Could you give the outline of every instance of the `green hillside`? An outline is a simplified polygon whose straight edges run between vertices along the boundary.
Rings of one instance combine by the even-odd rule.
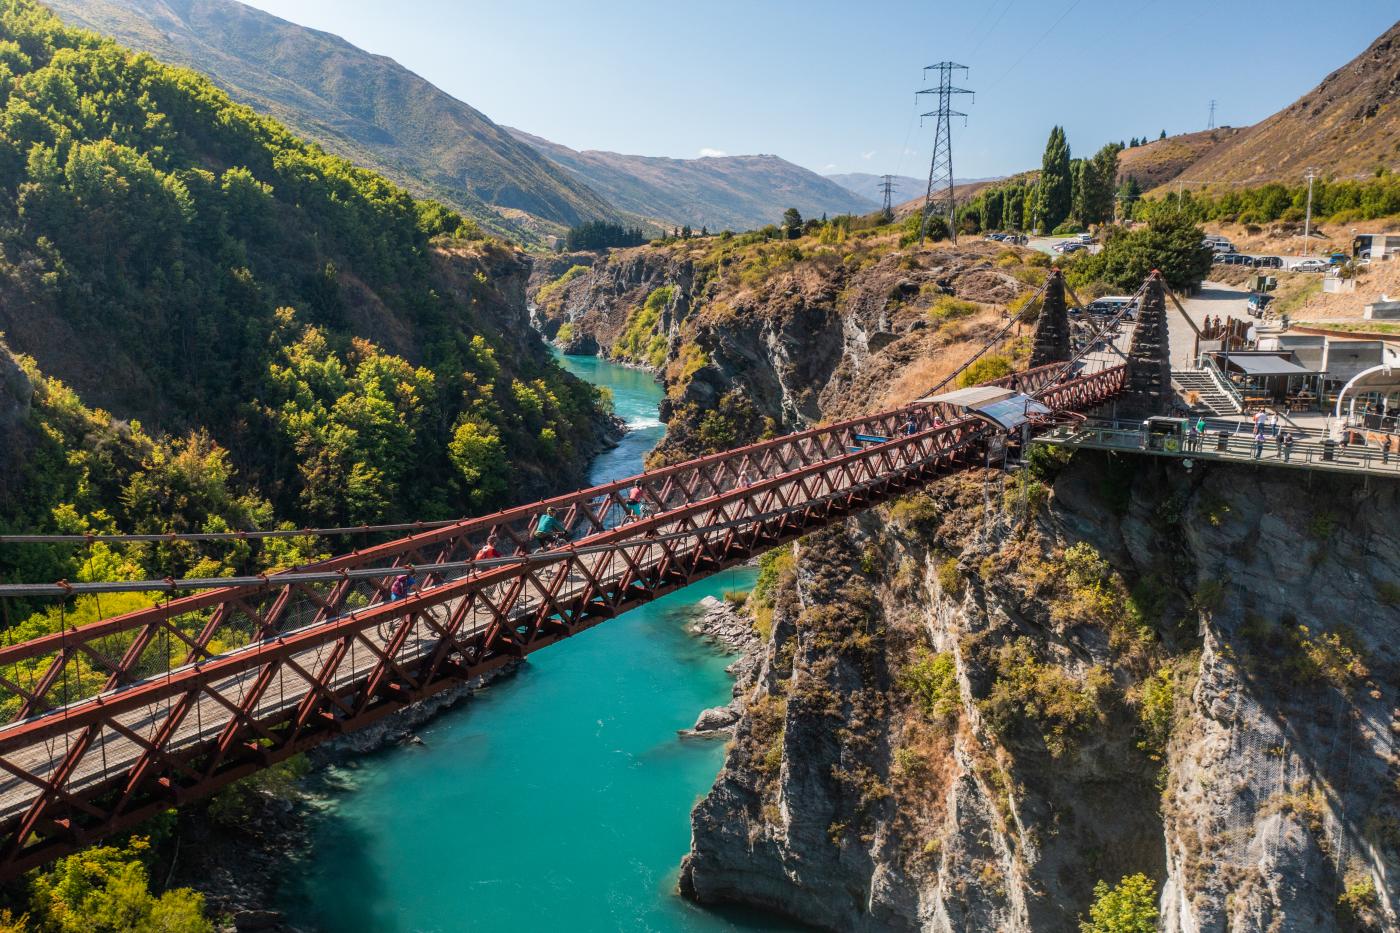
[[[297,133],[422,195],[442,200],[491,229],[526,238],[591,219],[617,219],[614,209],[585,185],[513,137],[489,118],[388,58],[371,54],[333,35],[297,25],[231,0],[52,0],[48,4],[68,22],[107,34],[131,47],[209,75],[235,99],[274,116]]]
[[[518,252],[480,236],[469,221],[293,136],[277,123],[233,102],[205,78],[65,25],[31,0],[0,0],[0,333],[31,375],[33,402],[22,387],[0,396],[0,528],[188,529],[208,522],[260,526],[279,518],[313,522],[452,517],[576,480],[599,441],[600,401],[593,389],[560,371],[525,323],[523,292],[528,263]]]

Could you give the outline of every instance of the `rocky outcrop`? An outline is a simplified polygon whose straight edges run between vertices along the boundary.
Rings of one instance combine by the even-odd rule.
[[[750,687],[763,645],[754,628],[753,620],[730,603],[706,596],[698,605],[701,615],[689,626],[692,633],[741,656],[726,670],[735,677],[734,700],[728,705],[703,710],[699,715],[694,726],[681,732],[682,737],[698,737],[703,738],[731,736],[739,719],[742,698]]]
[[[669,430],[657,459],[674,461],[715,447],[756,440],[763,433],[807,426],[823,418],[910,400],[952,368],[959,349],[991,333],[1001,315],[993,307],[1013,300],[1044,272],[1021,264],[1021,254],[984,245],[917,251],[897,247],[889,239],[829,248],[806,239],[792,243],[748,243],[717,238],[615,251],[591,267],[537,287],[536,325],[567,352],[594,352],[645,366],[665,378],[669,392],[661,410]],[[936,307],[946,297],[971,302],[949,310]]]
[[[1158,884],[1163,928],[1170,932],[1395,929],[1400,812],[1395,741],[1400,679],[1393,633],[1400,601],[1400,555],[1387,542],[1400,513],[1398,490],[1332,479],[1303,495],[1298,474],[1218,465],[1189,471],[1158,461],[1129,465],[1081,454],[1057,475],[1051,467],[1006,485],[996,475],[956,477],[889,509],[807,540],[772,600],[771,634],[742,696],[734,743],[713,789],[694,811],[692,847],[682,869],[681,890],[702,902],[740,902],[772,908],[827,930],[1076,931],[1092,900],[1094,882],[1142,872]]]

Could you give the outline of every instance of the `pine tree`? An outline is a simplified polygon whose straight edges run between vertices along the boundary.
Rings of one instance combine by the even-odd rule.
[[[1133,207],[1141,195],[1141,189],[1135,177],[1130,175],[1120,187],[1118,192],[1122,217],[1126,220],[1132,217]]]
[[[1055,125],[1050,134],[1043,157],[1036,210],[1036,219],[1044,232],[1049,232],[1056,228],[1068,217],[1071,208],[1072,188],[1070,150],[1063,128]]]
[[[786,233],[787,239],[794,239],[799,237],[802,233],[803,219],[799,211],[795,208],[790,207],[783,213],[782,225]]]
[[[1162,129],[1159,136],[1159,140],[1168,138],[1165,129]]]

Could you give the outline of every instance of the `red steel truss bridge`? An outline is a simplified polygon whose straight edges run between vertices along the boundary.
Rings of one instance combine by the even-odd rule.
[[[0,708],[8,722],[0,727],[0,878],[9,877],[279,762],[305,749],[597,625],[625,611],[953,471],[984,463],[990,441],[999,445],[1007,432],[993,420],[955,412],[941,401],[927,401],[776,438],[490,515],[448,524],[298,569],[169,599],[148,608],[0,648]],[[1094,409],[1125,392],[1133,365],[1069,360],[1062,350],[1058,359],[996,382],[1034,397],[1051,412],[1036,426],[1047,428],[1060,416]],[[530,539],[535,521],[551,507],[569,531],[567,545],[539,550]],[[415,568],[417,592],[393,601],[385,568]],[[496,536],[500,559],[472,561],[487,536]],[[627,503],[635,485],[647,504],[640,517],[627,515]],[[1038,330],[1065,321],[1062,297],[1056,314],[1043,313]]]

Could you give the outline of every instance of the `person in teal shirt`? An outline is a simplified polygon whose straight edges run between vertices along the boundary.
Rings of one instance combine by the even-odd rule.
[[[548,547],[554,539],[567,538],[566,531],[563,525],[556,516],[556,511],[554,507],[549,507],[537,520],[534,536],[541,547]]]

